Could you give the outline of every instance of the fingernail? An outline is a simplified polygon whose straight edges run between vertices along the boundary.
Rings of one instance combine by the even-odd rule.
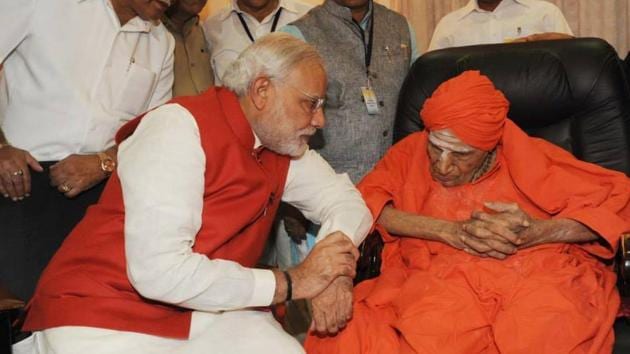
[[[30,193],[26,193],[28,194],[25,194],[25,197],[30,197]]]
[[[3,194],[4,197],[7,198],[10,196],[7,194]]]
[[[14,202],[18,200],[16,197],[13,197],[12,199]]]

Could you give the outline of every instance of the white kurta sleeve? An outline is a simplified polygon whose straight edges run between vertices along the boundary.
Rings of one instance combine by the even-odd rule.
[[[290,164],[287,180],[282,200],[295,206],[310,220],[321,225],[317,238],[317,242],[334,231],[341,231],[353,240],[355,245],[359,245],[363,240],[371,228],[373,219],[359,192],[352,183],[346,174],[336,174],[330,165],[316,152],[309,149],[300,159],[292,160]]]
[[[15,1],[7,0],[5,1],[0,1],[0,25],[2,23],[0,39],[0,63],[4,62],[8,55],[22,42],[29,32],[31,20],[37,4],[38,0],[23,0]]]
[[[147,114],[133,135],[120,145],[118,156],[119,165],[118,172],[122,186],[125,210],[125,250],[128,276],[132,285],[143,297],[196,310],[213,311],[270,305],[275,289],[275,278],[271,271],[246,268],[232,261],[211,259],[192,250],[196,236],[201,226],[204,186],[205,159],[196,122],[189,112],[180,105],[170,103]]]

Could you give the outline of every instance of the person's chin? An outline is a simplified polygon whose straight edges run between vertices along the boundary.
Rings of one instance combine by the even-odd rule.
[[[437,182],[444,187],[452,187],[457,185],[457,181],[454,179],[452,179],[436,175],[432,175],[433,180]]]

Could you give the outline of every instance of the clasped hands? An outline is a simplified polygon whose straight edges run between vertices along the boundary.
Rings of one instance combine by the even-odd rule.
[[[351,240],[341,232],[334,232],[316,244],[304,261],[288,271],[293,279],[293,297],[297,299],[302,298],[311,299],[312,309],[312,318],[311,329],[322,334],[333,334],[345,326],[352,316],[352,294],[353,284],[352,280],[356,274],[356,262],[359,256],[359,252]]]
[[[447,243],[456,248],[461,249],[471,254],[482,257],[491,257],[499,259],[503,259],[515,253],[521,248],[529,247],[540,242],[538,233],[534,229],[537,222],[526,213],[515,203],[487,202],[485,206],[490,212],[477,211],[473,212],[469,220],[450,223],[449,230],[445,233],[444,238]]]

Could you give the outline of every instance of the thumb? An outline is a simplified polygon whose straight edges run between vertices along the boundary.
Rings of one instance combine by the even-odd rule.
[[[34,159],[32,155],[30,153],[26,152],[26,161],[29,166],[34,170],[38,172],[42,172],[43,170],[43,168],[36,159]]]

